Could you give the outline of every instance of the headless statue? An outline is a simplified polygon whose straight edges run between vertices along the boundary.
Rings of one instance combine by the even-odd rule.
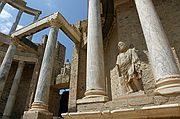
[[[116,63],[118,68],[119,76],[121,76],[123,81],[123,85],[125,85],[128,94],[129,93],[136,92],[144,90],[143,89],[141,78],[142,74],[140,68],[140,61],[137,54],[135,50],[135,48],[129,49],[127,47],[125,43],[119,41],[118,46],[119,53],[117,57],[117,61]]]

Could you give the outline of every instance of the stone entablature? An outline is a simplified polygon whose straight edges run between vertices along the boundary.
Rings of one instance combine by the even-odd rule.
[[[1,0],[2,2],[7,3],[14,7],[15,8],[20,10],[28,14],[36,16],[41,14],[41,11],[39,10],[34,9],[25,5],[27,4],[25,1],[21,0]]]

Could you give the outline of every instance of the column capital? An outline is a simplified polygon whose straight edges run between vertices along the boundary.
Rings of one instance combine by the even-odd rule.
[[[54,19],[50,21],[50,27],[57,28],[59,29],[62,25],[62,22],[57,20],[58,19]]]
[[[25,66],[25,62],[23,61],[19,61],[18,66],[19,67],[24,67]]]
[[[13,45],[17,47],[18,47],[19,43],[20,43],[19,38],[15,37],[11,37],[10,39],[11,41],[11,45]]]

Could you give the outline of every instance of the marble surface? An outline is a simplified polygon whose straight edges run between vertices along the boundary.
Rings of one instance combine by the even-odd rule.
[[[88,92],[90,92],[94,90],[101,90],[102,92],[105,91],[105,86],[104,67],[104,58],[103,47],[102,30],[101,26],[100,7],[100,1],[98,0],[90,0],[89,2],[89,6],[88,23],[88,33],[87,52],[87,70],[86,87],[86,91],[85,95],[92,95]]]
[[[37,87],[34,101],[35,102],[37,103],[48,104],[49,95],[49,91],[51,82],[51,77],[52,73],[53,63],[54,52],[55,46],[57,39],[59,28],[53,27],[51,27],[50,30],[49,35],[46,46],[43,58],[42,65],[40,71]]]

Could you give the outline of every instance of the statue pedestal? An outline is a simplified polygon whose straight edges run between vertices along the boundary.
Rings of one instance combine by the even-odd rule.
[[[25,112],[24,111],[23,119],[53,119],[53,114],[49,112],[42,111],[38,111],[37,109],[37,111],[33,111],[32,109],[32,111],[30,110]]]

